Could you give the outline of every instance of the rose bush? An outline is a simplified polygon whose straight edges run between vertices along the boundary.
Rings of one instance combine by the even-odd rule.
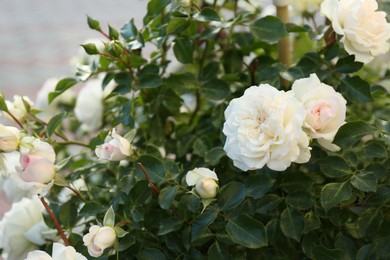
[[[131,20],[120,28],[104,27],[95,18],[87,17],[88,26],[102,38],[82,43],[84,54],[73,59],[76,73],[61,80],[50,91],[45,85],[34,103],[20,97],[17,108],[0,93],[1,126],[0,131],[0,200],[9,209],[0,223],[0,247],[4,259],[64,259],[277,259],[390,259],[389,198],[390,145],[388,65],[379,68],[362,64],[387,48],[388,30],[383,11],[390,9],[384,0],[378,7],[375,1],[323,1],[322,10],[331,22],[314,9],[288,16],[294,1],[200,1],[150,0],[141,26]],[[72,92],[78,96],[66,98]]]

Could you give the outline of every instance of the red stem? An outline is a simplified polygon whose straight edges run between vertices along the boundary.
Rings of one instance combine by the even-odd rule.
[[[39,199],[41,200],[41,201],[47,211],[55,226],[64,242],[66,246],[70,246],[70,242],[69,241],[65,235],[64,232],[59,223],[53,212],[43,197]]]
[[[112,40],[110,36],[106,34],[103,30],[100,30],[100,33],[106,37],[107,39]]]
[[[149,175],[146,170],[142,163],[139,162],[138,165],[142,170],[145,176],[149,186],[156,195],[157,195],[161,192],[160,191],[152,182]]]

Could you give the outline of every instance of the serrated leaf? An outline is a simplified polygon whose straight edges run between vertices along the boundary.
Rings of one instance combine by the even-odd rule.
[[[245,184],[247,191],[247,196],[251,197],[255,199],[258,199],[264,196],[273,186],[275,182],[276,181],[268,176],[268,175],[260,173],[259,174],[251,175],[246,179]]]
[[[350,182],[353,186],[359,190],[366,192],[376,192],[377,184],[378,180],[377,176],[373,173],[372,172],[368,172],[366,173],[359,173],[351,177]]]
[[[222,157],[226,154],[222,147],[215,147],[208,151],[207,152],[205,156],[205,160],[208,164],[212,166],[218,164],[218,163]]]
[[[4,96],[0,91],[0,111],[3,111],[7,112],[8,110],[5,100]]]
[[[312,253],[315,257],[315,259],[322,260],[332,259],[343,260],[350,260],[350,259],[346,254],[346,253],[339,249],[330,249],[323,246],[316,246],[318,247],[314,247]]]
[[[190,21],[185,17],[172,17],[170,21],[167,26],[167,33],[168,35],[173,33],[178,34],[188,28],[190,24]]]
[[[244,185],[242,183],[233,181],[222,187],[220,191],[219,192],[218,199],[218,203],[221,211],[225,211],[231,209],[239,204],[245,199],[246,195],[246,189]]]
[[[59,220],[62,226],[63,226],[66,228],[71,228],[76,224],[77,220],[77,207],[75,203],[71,200],[70,200],[62,205],[61,206],[59,213]]]
[[[341,87],[342,91],[346,97],[355,103],[366,103],[372,101],[372,99],[370,87],[369,83],[368,83],[357,76],[353,76],[355,77],[347,77],[341,81]]]
[[[377,129],[373,126],[363,121],[354,121],[356,122],[351,122],[347,123],[340,127],[334,139],[334,143],[342,148],[350,146],[354,144],[359,141],[362,137],[368,134],[373,134]]]
[[[96,202],[92,201],[93,202],[86,202],[86,204],[81,209],[79,214],[82,216],[87,215],[92,216],[96,216],[96,215],[104,212],[105,210],[105,208],[100,204]]]
[[[215,78],[210,80],[203,83],[200,90],[202,95],[209,99],[214,100],[222,100],[228,97],[230,90],[229,86],[225,81],[218,79]]]
[[[229,252],[228,247],[227,245],[219,241],[215,241],[210,247],[208,250],[207,257],[208,259],[219,260],[227,260],[231,259],[231,256]]]
[[[194,241],[201,237],[203,233],[211,223],[213,223],[217,216],[217,211],[213,208],[209,208],[209,210],[207,210],[197,217],[192,224],[191,236],[191,240]]]
[[[340,73],[351,73],[359,70],[363,67],[363,63],[359,62],[355,62],[355,57],[352,55],[345,57],[338,60],[335,67],[336,71]]]
[[[304,230],[304,216],[297,210],[293,208],[289,207],[288,207],[282,212],[280,220],[280,227],[283,233],[286,237],[291,238],[299,242]]]
[[[320,196],[320,201],[323,208],[327,211],[332,208],[338,204],[351,198],[352,194],[352,190],[350,184],[347,182],[343,182],[341,183],[330,183],[325,185],[322,189]]]
[[[98,21],[95,19],[87,15],[87,21],[89,28],[90,28],[94,30],[100,31],[100,25],[99,21]]]
[[[265,229],[262,223],[246,214],[244,214],[237,217],[228,220],[226,227],[226,230],[230,238],[233,242],[248,248],[252,248],[253,249],[262,247],[267,246],[268,242],[267,241]]]
[[[115,223],[115,213],[112,206],[110,206],[110,207],[105,214],[103,221],[103,225],[106,226],[114,227]]]
[[[171,206],[174,201],[176,194],[179,188],[178,186],[168,186],[161,190],[159,194],[158,201],[161,208],[164,209],[168,210]]]
[[[79,82],[76,79],[72,78],[67,78],[60,80],[57,84],[54,92],[49,93],[49,100],[48,98],[49,104],[58,96],[64,92],[68,89],[75,85],[75,84]]]
[[[49,137],[55,132],[57,128],[67,116],[67,114],[68,113],[64,112],[57,115],[50,119],[50,120],[47,126],[47,136]]]
[[[167,234],[177,230],[182,226],[183,222],[183,220],[177,219],[173,219],[169,218],[167,219],[162,219],[160,223],[159,228],[158,234],[159,236]]]
[[[256,21],[250,25],[250,30],[254,36],[260,40],[270,44],[276,43],[277,41],[287,35],[287,31],[285,25],[280,20],[280,19],[274,16],[267,16],[265,17],[260,19]]]
[[[193,42],[191,39],[185,38],[177,38],[175,41],[174,47],[173,48],[174,54],[178,61],[184,64],[193,63],[193,55],[194,49]]]
[[[310,211],[306,213],[304,217],[304,232],[305,234],[311,232],[309,231],[315,230],[319,228],[321,224],[321,222],[319,218],[315,212],[311,211]]]
[[[337,178],[352,174],[352,172],[348,164],[343,158],[336,156],[329,156],[319,162],[319,164],[321,171],[325,176],[333,178]]]
[[[163,82],[161,78],[158,74],[148,74],[142,77],[141,76],[139,83],[137,87],[140,89],[155,88],[160,86],[164,83]]]
[[[203,8],[200,13],[197,14],[194,18],[199,21],[203,22],[220,21],[221,21],[221,19],[218,14],[214,9],[207,7],[205,8]]]

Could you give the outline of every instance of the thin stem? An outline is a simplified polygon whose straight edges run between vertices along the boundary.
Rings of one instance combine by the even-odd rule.
[[[101,30],[99,32],[108,39],[111,40],[112,40],[110,36],[106,34],[103,30],[99,29]]]
[[[140,163],[137,163],[139,167],[140,167],[144,174],[148,183],[148,185],[156,195],[159,195],[160,191],[152,182],[149,175],[146,170],[142,163],[138,162]]]
[[[69,185],[67,186],[65,186],[75,193],[77,197],[78,197],[84,202],[86,201],[83,197],[80,192]]]
[[[6,112],[18,125],[21,129],[24,129],[23,125],[21,123],[11,112],[7,111]]]
[[[53,212],[45,200],[43,196],[42,198],[40,198],[41,201],[47,211],[55,226],[60,235],[66,246],[70,246],[70,243],[66,236],[57,219]]]

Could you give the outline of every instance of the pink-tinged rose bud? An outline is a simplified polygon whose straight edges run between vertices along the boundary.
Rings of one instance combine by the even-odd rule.
[[[32,158],[27,155],[23,156],[22,163],[22,167],[24,164],[25,168],[21,174],[21,178],[26,182],[36,182],[44,184],[48,183],[54,178],[55,174],[55,169],[54,164],[47,159],[42,157],[38,159],[36,158]]]
[[[219,187],[215,180],[210,178],[201,178],[196,184],[195,188],[200,197],[206,199],[210,198],[214,198],[217,194],[218,187]]]
[[[20,140],[20,134],[18,129],[14,127],[9,126],[5,126],[0,124],[0,151],[3,152],[11,152],[16,150],[19,144]]]
[[[105,140],[105,144],[97,146],[95,150],[96,155],[101,159],[106,159],[112,161],[118,161],[123,160],[130,156],[132,150],[130,142],[128,140],[117,134],[116,135],[115,129],[113,129],[111,135],[108,135]]]
[[[90,227],[89,232],[88,234],[84,235],[83,240],[85,246],[87,246],[89,254],[94,257],[98,257],[102,255],[105,249],[112,246],[116,240],[116,235],[115,230],[111,227],[107,226],[101,227],[94,225]]]

